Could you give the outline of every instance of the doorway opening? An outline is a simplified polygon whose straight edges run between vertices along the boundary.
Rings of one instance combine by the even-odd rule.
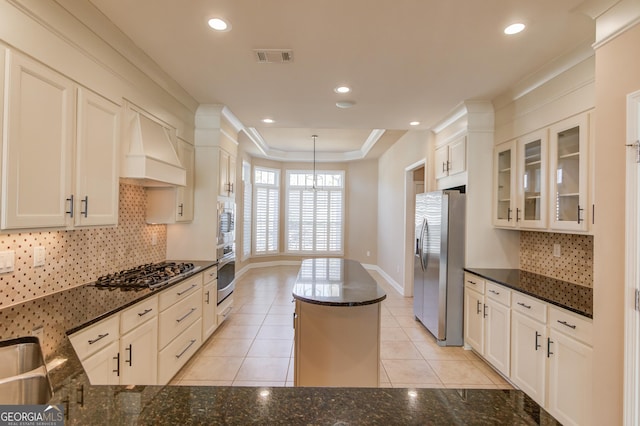
[[[404,275],[405,279],[404,286],[404,296],[409,297],[413,296],[413,284],[414,280],[413,269],[415,242],[415,194],[426,192],[426,158],[405,168],[405,240],[404,249],[405,253],[404,257]]]

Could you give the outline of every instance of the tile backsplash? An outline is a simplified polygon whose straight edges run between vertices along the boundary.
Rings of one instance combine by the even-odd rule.
[[[82,229],[67,231],[37,231],[0,234],[0,250],[15,250],[15,272],[0,274],[0,309],[34,299],[93,281],[99,276],[141,264],[161,261],[165,259],[166,249],[166,225],[149,225],[145,223],[146,193],[143,187],[125,184],[120,184],[119,200],[119,226]],[[44,267],[33,267],[33,248],[42,245],[46,250],[46,261]],[[157,242],[152,246],[154,235]]]
[[[588,287],[593,287],[593,236],[585,235],[537,232],[520,231],[520,269],[542,275]],[[560,257],[555,257],[553,253],[555,244],[560,244]]]

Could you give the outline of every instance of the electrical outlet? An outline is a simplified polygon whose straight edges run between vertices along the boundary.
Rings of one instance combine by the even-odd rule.
[[[371,254],[369,250],[366,251],[366,256],[369,257],[370,257]]]
[[[34,246],[33,261],[33,266],[36,267],[40,267],[45,265],[46,255],[46,251],[45,247],[39,246],[35,247]]]
[[[560,257],[561,255],[561,245],[557,243],[556,242],[553,246],[553,256],[556,257]]]
[[[153,232],[151,236],[151,245],[153,246],[157,245],[157,233]]]
[[[0,252],[0,273],[6,273],[14,271],[15,259],[15,251],[11,250],[12,251],[4,251]]]

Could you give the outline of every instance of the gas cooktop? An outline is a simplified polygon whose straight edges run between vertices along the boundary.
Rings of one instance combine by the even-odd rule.
[[[102,276],[95,281],[94,286],[101,288],[113,288],[131,290],[150,288],[152,289],[169,284],[192,274],[202,267],[189,263],[160,262],[158,263],[145,264],[130,269]]]

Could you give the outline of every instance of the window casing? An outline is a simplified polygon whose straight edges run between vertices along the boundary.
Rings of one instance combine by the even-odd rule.
[[[315,189],[313,183],[313,173],[309,171],[303,171],[287,170],[286,175],[286,209],[285,232],[285,252],[293,254],[315,254],[342,255],[344,251],[344,200],[345,176],[344,171],[317,171]]]

